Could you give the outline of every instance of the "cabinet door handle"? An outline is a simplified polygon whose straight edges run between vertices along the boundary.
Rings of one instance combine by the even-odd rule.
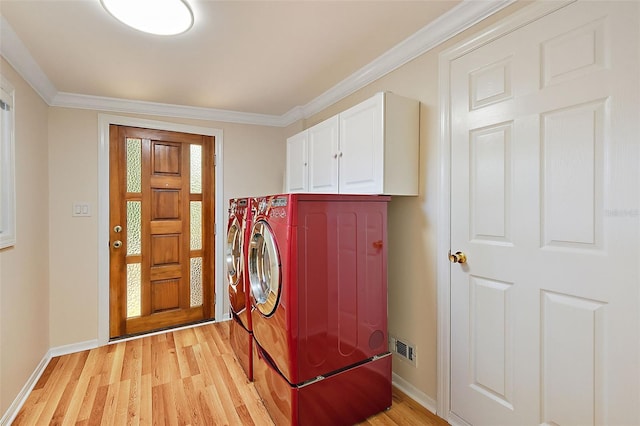
[[[336,159],[338,158],[338,154],[336,154],[338,153],[334,154],[333,158],[334,156],[334,159]]]
[[[339,154],[340,159],[341,157],[342,159],[343,154],[341,151]]]

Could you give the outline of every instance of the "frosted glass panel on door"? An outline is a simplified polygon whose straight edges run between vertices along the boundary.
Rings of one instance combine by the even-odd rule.
[[[137,255],[141,254],[141,201],[127,201],[127,226],[126,230],[127,234],[127,255]]]
[[[202,250],[202,202],[198,201],[191,201],[190,204],[190,246],[191,250]]]
[[[202,257],[191,258],[190,286],[190,306],[193,307],[202,305],[203,296],[202,291]]]
[[[126,138],[126,156],[127,192],[136,193],[141,193],[141,161],[142,163],[141,144],[142,140],[137,138]]]
[[[139,263],[127,265],[127,318],[140,316],[141,312],[141,264]]]
[[[196,194],[202,193],[202,146],[191,144],[190,147],[190,192]]]

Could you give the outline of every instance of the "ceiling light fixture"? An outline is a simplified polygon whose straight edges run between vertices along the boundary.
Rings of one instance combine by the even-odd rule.
[[[115,18],[125,24],[135,29],[145,32],[158,35],[176,35],[187,31],[193,25],[194,19],[193,14],[188,4],[183,0],[100,0],[104,8]]]

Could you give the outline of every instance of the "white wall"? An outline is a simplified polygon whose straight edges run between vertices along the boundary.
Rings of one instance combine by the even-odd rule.
[[[50,324],[51,346],[56,347],[97,340],[98,336],[98,229],[97,215],[98,193],[98,111],[61,108],[50,108],[49,118],[50,180],[50,265]],[[224,205],[225,217],[229,198],[278,192],[282,190],[285,150],[283,132],[281,128],[190,120],[180,120],[146,116],[140,118],[212,128],[222,129],[224,134],[223,159],[224,181],[215,184],[224,188]],[[88,201],[93,209],[92,217],[71,217],[71,210],[73,201]],[[229,310],[226,293],[216,297],[223,297],[225,313]],[[227,229],[225,225],[218,229]],[[216,257],[223,255],[217,252]]]
[[[16,246],[0,250],[0,414],[5,413],[49,349],[49,300],[48,277],[49,269],[48,252],[49,238],[47,119],[48,107],[4,59],[0,59],[0,73],[15,87],[15,165],[16,187]]]

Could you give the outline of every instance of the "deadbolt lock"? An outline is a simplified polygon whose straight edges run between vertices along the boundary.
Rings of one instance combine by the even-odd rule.
[[[122,226],[118,225],[116,225],[115,227],[114,225],[113,231],[116,233],[120,233],[122,230]]]

